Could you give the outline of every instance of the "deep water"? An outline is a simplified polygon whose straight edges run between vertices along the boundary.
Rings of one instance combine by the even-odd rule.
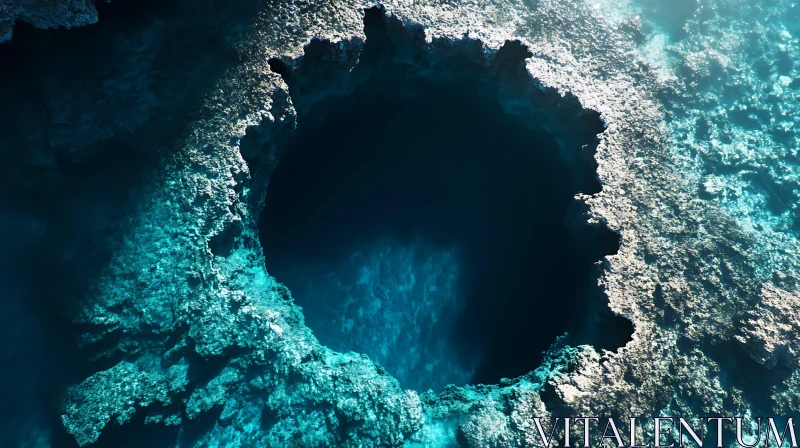
[[[333,349],[358,351],[370,355],[407,386],[422,389],[443,387],[442,378],[463,377],[468,383],[491,383],[525,374],[539,365],[541,353],[564,331],[597,340],[598,331],[588,329],[587,316],[594,315],[599,296],[594,262],[616,250],[616,234],[574,224],[580,220],[572,202],[578,189],[553,137],[543,131],[521,126],[504,113],[498,102],[479,95],[473,85],[446,84],[402,76],[400,68],[381,71],[349,96],[329,99],[298,119],[298,125],[270,181],[259,230],[269,272],[289,287],[316,335]],[[442,350],[427,353],[421,344],[443,343],[452,348],[451,368],[461,369],[458,376],[426,364],[441,359]],[[621,319],[607,324],[602,332],[619,347],[630,335],[630,323]],[[458,277],[452,294],[427,294],[441,290],[443,263],[455,263]],[[405,310],[406,315],[392,321],[374,317],[380,308]],[[384,341],[381,334],[420,333],[421,340]],[[579,244],[573,230],[593,234],[593,244]],[[456,254],[456,260],[436,261],[441,253]],[[406,272],[416,278],[409,284],[408,276],[390,274],[389,270]],[[441,319],[430,320],[424,309],[441,315]],[[413,284],[427,282],[414,293],[408,293]],[[409,256],[407,251],[428,252],[426,256]],[[424,358],[410,367],[408,357]]]

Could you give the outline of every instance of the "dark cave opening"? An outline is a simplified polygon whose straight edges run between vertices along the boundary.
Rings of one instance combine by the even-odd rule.
[[[565,160],[554,137],[534,126],[523,126],[505,112],[497,100],[480,94],[478,85],[469,81],[443,82],[415,75],[406,65],[388,63],[378,55],[394,55],[389,38],[375,39],[376,30],[367,28],[368,39],[358,70],[369,70],[369,76],[345,96],[335,96],[319,101],[298,116],[298,126],[285,144],[281,158],[270,179],[259,231],[268,271],[290,289],[316,336],[333,350],[367,353],[405,386],[419,390],[438,389],[451,382],[491,384],[528,373],[540,364],[542,352],[567,331],[570,344],[587,343],[614,350],[629,341],[633,327],[628,320],[611,314],[597,285],[600,258],[618,250],[618,236],[605,227],[589,226],[579,212],[573,195],[594,188],[594,166],[579,159]],[[275,63],[296,96],[300,93],[286,65]],[[575,133],[598,129],[594,123]]]

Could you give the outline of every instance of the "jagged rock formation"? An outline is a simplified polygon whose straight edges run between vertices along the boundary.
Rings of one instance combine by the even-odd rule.
[[[70,28],[87,25],[97,22],[97,11],[92,0],[74,0],[54,1],[34,0],[30,1],[20,0],[9,0],[0,5],[0,42],[10,39],[12,35],[12,30],[17,20],[31,24],[37,28],[48,29],[61,27]]]
[[[499,385],[448,387],[439,396],[402,390],[395,379],[364,356],[334,352],[318,344],[287,290],[266,273],[258,242],[256,225],[271,170],[280,159],[279,142],[293,127],[297,108],[282,77],[270,69],[269,58],[279,58],[290,67],[302,64],[304,49],[314,39],[329,43],[322,57],[333,75],[345,75],[357,62],[364,41],[363,12],[371,2],[340,0],[329,2],[275,2],[249,7],[258,13],[224,16],[209,39],[213,56],[196,58],[214,67],[214,56],[226,61],[220,70],[207,70],[203,83],[187,75],[192,90],[160,79],[128,85],[154,95],[150,100],[119,109],[143,107],[126,129],[90,107],[78,112],[63,104],[83,95],[102,107],[117,100],[114,83],[68,83],[50,91],[49,104],[63,114],[41,126],[55,132],[94,121],[119,134],[140,137],[127,143],[141,149],[149,144],[143,133],[167,125],[150,121],[148,111],[161,110],[166,124],[181,124],[180,136],[165,131],[159,161],[131,191],[133,206],[108,239],[110,258],[82,300],[75,319],[86,351],[105,360],[70,390],[62,415],[64,426],[81,446],[100,440],[114,423],[125,425],[138,415],[147,423],[190,426],[205,416],[212,422],[183,437],[186,444],[277,446],[527,446],[539,440],[530,418],[555,414],[622,416],[733,414],[766,407],[768,412],[798,412],[798,365],[765,380],[771,393],[765,395],[735,373],[752,369],[749,364],[732,365],[727,351],[742,350],[737,338],[751,350],[783,344],[789,354],[795,349],[772,309],[795,300],[797,241],[793,230],[778,226],[765,230],[729,212],[724,175],[701,177],[689,167],[692,156],[678,148],[693,93],[680,82],[720,74],[713,60],[684,66],[677,82],[643,61],[643,27],[640,17],[609,17],[582,1],[383,2],[395,43],[415,50],[433,76],[457,76],[446,69],[453,57],[468,55],[489,79],[498,79],[490,69],[505,41],[518,40],[533,54],[524,60],[527,76],[509,81],[501,95],[517,97],[522,111],[534,104],[548,132],[569,138],[569,125],[554,111],[587,109],[599,112],[606,126],[596,153],[602,192],[581,196],[591,221],[606,224],[621,235],[620,252],[605,259],[602,282],[611,310],[635,322],[633,340],[615,353],[555,343],[539,370]],[[168,36],[187,38],[156,19],[121,40],[138,59],[108,57],[108,72],[87,77],[149,80],[152,72],[131,75],[126,66],[162,63]],[[157,99],[173,94],[162,85],[202,97],[202,108],[168,108]],[[322,96],[353,81],[332,75],[314,93]],[[197,13],[180,26],[202,28],[209,19]],[[708,54],[687,49],[687,62]],[[88,132],[74,147],[92,147]],[[763,180],[783,176],[756,170]],[[759,353],[757,357],[770,367],[772,357]],[[775,155],[754,156],[761,165]]]

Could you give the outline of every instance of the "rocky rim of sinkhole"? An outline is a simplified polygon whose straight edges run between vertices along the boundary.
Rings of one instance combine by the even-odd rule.
[[[265,209],[261,212],[260,237],[269,273],[288,286],[319,340],[334,350],[364,352],[398,378],[402,386],[424,392],[430,387],[439,392],[446,384],[489,384],[528,373],[540,365],[542,354],[561,334],[563,343],[615,350],[631,340],[631,323],[612,314],[598,285],[601,258],[617,252],[619,236],[601,224],[588,225],[584,206],[574,195],[600,193],[594,153],[603,125],[598,113],[582,109],[578,102],[537,88],[524,63],[533,54],[518,41],[506,41],[486,67],[474,63],[474,56],[461,50],[429,56],[421,29],[407,28],[377,7],[365,11],[365,43],[354,68],[336,66],[336,45],[312,40],[299,60],[271,58],[270,69],[282,76],[298,113],[297,125],[270,176]],[[254,149],[243,141],[243,156],[250,166],[259,165],[262,148]],[[556,127],[569,133],[550,135],[543,127]]]
[[[500,5],[492,12],[467,6],[448,19],[426,17],[424,4],[404,5],[385,2],[392,41],[422,43],[430,75],[456,79],[445,61],[461,56],[487,71],[509,41],[534,54],[530,59],[511,58],[512,73],[523,74],[524,99],[543,98],[537,123],[551,135],[563,137],[561,148],[581,147],[572,122],[551,111],[598,110],[608,128],[601,134],[596,154],[602,191],[578,196],[591,226],[606,226],[620,236],[619,252],[604,258],[601,283],[608,296],[610,309],[635,323],[632,340],[614,352],[556,342],[532,373],[496,385],[447,387],[440,395],[403,390],[385,370],[358,354],[333,352],[317,343],[287,289],[266,274],[255,225],[265,199],[269,177],[281,158],[282,140],[291,135],[297,116],[332,92],[345,92],[356,84],[349,76],[365,45],[357,5],[343,5],[342,11],[304,10],[290,4],[265,12],[241,46],[245,59],[207,100],[208,114],[194,123],[181,151],[170,157],[120,250],[77,321],[94,326],[83,334],[87,346],[107,341],[100,347],[118,363],[71,388],[62,420],[81,445],[96,441],[108,422],[127,423],[140,408],[146,423],[184,424],[187,428],[202,415],[212,415],[213,425],[194,433],[198,442],[237,440],[244,431],[249,439],[272,443],[341,444],[458,443],[469,446],[523,445],[536,439],[530,417],[557,414],[640,416],[671,412],[693,415],[704,412],[743,414],[764,394],[728,372],[759,369],[750,365],[770,343],[757,328],[770,319],[770,308],[758,304],[791,293],[762,285],[767,279],[751,274],[760,254],[753,240],[715,208],[696,200],[696,188],[676,171],[663,134],[661,112],[652,96],[658,88],[654,76],[625,49],[636,30],[599,23],[587,8],[545,3],[525,17],[540,28],[516,27],[510,17],[526,8],[520,5]],[[297,76],[309,49],[320,48],[326,76],[314,83],[318,98],[291,95],[292,88],[270,69]],[[771,377],[773,406],[791,401],[792,377]],[[140,248],[159,248],[167,269],[154,280]],[[510,92],[493,93],[507,109],[515,110],[519,84],[509,83]],[[307,18],[299,33],[287,33],[286,16]],[[491,17],[509,29],[481,35]],[[322,25],[333,19],[341,21],[335,31]],[[752,324],[736,325],[746,312]],[[724,356],[720,347],[743,356]],[[572,52],[570,42],[586,44]],[[789,335],[774,336],[791,345]],[[119,392],[118,384],[136,385]],[[171,228],[180,239],[159,229]],[[525,70],[512,69],[522,59]]]

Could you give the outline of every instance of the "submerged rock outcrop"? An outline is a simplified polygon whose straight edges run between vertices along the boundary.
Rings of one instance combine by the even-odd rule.
[[[92,24],[97,22],[97,12],[93,0],[38,1],[34,0],[12,0],[0,5],[0,42],[10,39],[12,35],[12,29],[17,21],[23,21],[37,28],[49,29],[61,27],[70,28]]]
[[[400,51],[392,55],[427,76],[454,80],[453,60],[469,60],[512,116],[532,117],[565,148],[581,147],[581,137],[570,132],[583,110],[599,113],[605,126],[595,153],[601,191],[577,195],[590,223],[619,233],[619,252],[603,258],[601,284],[611,310],[634,323],[632,340],[614,352],[555,340],[538,370],[494,385],[449,385],[439,395],[405,390],[387,371],[364,355],[331,351],[315,338],[288,289],[267,273],[258,238],[258,222],[271,172],[281,160],[281,144],[294,129],[299,112],[335,92],[347,92],[365,44],[364,11],[375,6],[372,2],[337,0],[192,5],[180,1],[115,33],[108,43],[83,41],[104,50],[85,56],[96,70],[38,72],[31,64],[29,87],[45,92],[21,119],[7,104],[2,111],[10,123],[25,123],[3,135],[10,159],[52,183],[37,190],[41,203],[56,204],[59,185],[76,185],[84,172],[107,170],[111,178],[97,178],[91,188],[66,190],[76,205],[56,217],[75,216],[54,250],[58,260],[79,260],[88,272],[74,272],[65,310],[82,351],[68,354],[75,359],[95,359],[74,373],[60,409],[62,425],[79,445],[135,443],[155,427],[168,427],[156,437],[172,446],[528,446],[540,440],[531,418],[554,415],[647,416],[743,415],[798,412],[796,343],[777,310],[796,302],[797,240],[793,227],[732,212],[729,190],[748,178],[761,186],[752,197],[776,197],[781,224],[793,214],[796,191],[773,188],[794,166],[777,151],[749,152],[747,141],[728,142],[698,111],[713,108],[715,92],[699,88],[712,80],[724,90],[743,86],[723,78],[729,59],[684,40],[678,72],[669,76],[671,62],[652,57],[670,53],[663,44],[665,24],[585,1],[382,1],[389,37]],[[752,177],[698,173],[699,152],[748,161]],[[795,73],[792,50],[786,46],[786,67],[762,75],[791,90]],[[701,36],[703,24],[727,20],[725,8],[688,12]],[[526,51],[509,57],[525,70],[502,71],[505,43],[518,42]],[[25,435],[27,443],[45,443],[58,435],[43,422]],[[297,97],[279,71],[298,77],[309,93]],[[122,153],[149,160],[133,170],[125,156],[105,164],[103,157]],[[716,144],[686,148],[687,129]],[[93,204],[114,203],[108,216],[87,217]],[[739,107],[740,124],[770,121]],[[36,201],[21,197],[8,201],[8,210],[24,210]],[[321,60],[318,73],[302,73],[303,59]],[[19,192],[29,179],[10,176],[2,181]],[[55,219],[31,205],[30,214],[47,223]],[[116,188],[123,193],[110,199],[96,192]],[[780,137],[796,143],[794,131],[784,127]],[[121,181],[112,175],[130,171],[137,175]],[[17,159],[29,149],[37,163]],[[771,97],[780,113],[783,100],[777,93]],[[763,168],[779,158],[782,170]],[[89,241],[103,253],[83,251]]]

